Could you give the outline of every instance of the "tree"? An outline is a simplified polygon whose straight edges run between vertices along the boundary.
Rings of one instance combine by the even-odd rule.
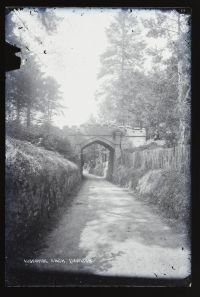
[[[45,31],[45,33],[55,33],[58,19],[54,11],[46,9],[30,9],[26,8],[19,12],[20,11],[14,9],[7,17],[6,24],[6,37],[10,42],[15,43],[21,48],[22,56],[22,64],[20,70],[11,72],[7,75],[6,84],[6,96],[7,116],[7,120],[16,116],[17,127],[25,120],[27,129],[30,129],[32,121],[40,114],[43,122],[50,124],[53,116],[61,106],[59,103],[60,95],[59,91],[60,85],[51,77],[45,77],[41,67],[43,66],[38,54],[33,50],[36,43],[42,45],[43,43],[38,35],[33,34],[34,30],[31,30],[31,26],[33,26],[34,22],[38,25],[38,29]],[[28,19],[33,19],[34,20],[33,24],[28,22]],[[13,117],[8,117],[10,112]]]
[[[61,22],[62,18],[57,16],[56,12],[56,8],[51,9],[45,8],[39,7],[41,8],[34,9],[34,13],[35,11],[37,13],[37,17],[39,21],[43,27],[46,31],[47,34],[54,34],[57,30],[57,26],[60,20]]]
[[[138,20],[135,13],[130,16],[127,11],[121,13],[121,17],[118,16],[110,26],[108,30],[108,40],[110,45],[102,57],[102,68],[100,74],[103,83],[97,94],[97,98],[104,98],[100,104],[100,116],[107,120],[111,119],[121,124],[128,124],[134,126],[146,127],[148,138],[165,139],[169,146],[175,145],[179,142],[184,143],[190,132],[190,49],[189,27],[187,17],[180,17],[179,14],[172,12],[151,11],[148,17],[138,13]],[[131,33],[131,26],[134,26],[134,39],[132,39]],[[146,61],[152,66],[149,70],[145,69]]]
[[[112,116],[116,119],[118,123],[123,124],[127,123],[127,118],[128,112],[126,107],[128,102],[133,95],[129,93],[130,80],[134,74],[136,76],[141,71],[144,60],[143,55],[143,51],[145,47],[145,42],[140,37],[141,31],[136,14],[125,11],[121,11],[114,19],[107,31],[107,36],[109,44],[108,48],[101,58],[102,67],[98,77],[103,79],[102,87],[97,96],[98,97],[104,96],[104,102],[101,108],[103,111],[108,110],[105,114],[105,117]],[[113,113],[110,113],[111,109]]]
[[[6,118],[7,122],[11,121],[15,121],[16,125],[19,126],[20,122],[22,109],[24,108],[25,104],[23,98],[23,96],[21,96],[21,91],[18,87],[18,83],[19,79],[18,70],[14,72],[6,73],[6,86],[5,90],[6,102]]]
[[[171,136],[176,135],[175,137],[178,143],[186,143],[189,141],[190,129],[190,102],[191,92],[190,69],[191,65],[190,58],[190,16],[181,14],[181,12],[161,13],[159,11],[155,13],[155,17],[145,22],[145,24],[148,29],[148,36],[157,38],[161,36],[165,36],[167,42],[166,46],[171,55],[164,63],[166,67],[166,71],[168,80],[168,86],[165,87],[163,95],[167,94],[172,99],[168,99],[168,106],[164,106],[166,111],[170,111],[173,116],[169,117],[171,121],[168,122],[168,129],[174,130]],[[158,57],[155,50],[149,52],[154,58]],[[163,63],[163,59],[160,59],[159,63]],[[173,106],[173,110],[169,107]],[[165,113],[163,113],[164,117]]]
[[[190,17],[185,18],[181,18],[181,14],[178,14],[178,27],[179,41],[177,57],[178,57],[178,79],[179,77],[178,86],[178,109],[180,121],[180,125],[179,127],[180,133],[179,142],[182,144],[190,140],[190,119],[191,107],[190,103],[191,97],[191,62],[190,39],[191,39],[190,32]]]
[[[40,118],[41,122],[47,126],[47,127],[51,125],[52,123],[53,116],[57,114],[60,110],[64,108],[59,102],[61,98],[61,94],[59,90],[60,89],[60,85],[51,77],[48,76],[43,79],[42,85],[42,99],[39,106],[40,110],[42,114]]]
[[[15,108],[16,112],[16,118],[18,126],[21,121],[21,116],[23,111],[25,112],[26,124],[27,128],[30,128],[31,122],[31,115],[32,111],[37,110],[40,103],[42,97],[43,87],[43,75],[38,64],[32,55],[31,57],[27,57],[26,63],[22,65],[20,69],[11,73],[7,76],[6,93],[6,102],[11,103],[14,108]]]

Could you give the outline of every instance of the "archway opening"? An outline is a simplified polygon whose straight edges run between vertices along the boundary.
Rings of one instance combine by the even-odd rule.
[[[112,179],[113,168],[114,158],[114,151],[115,151],[113,147],[104,142],[99,140],[95,140],[88,143],[83,146],[81,150],[81,171],[83,176],[90,174],[110,180]]]

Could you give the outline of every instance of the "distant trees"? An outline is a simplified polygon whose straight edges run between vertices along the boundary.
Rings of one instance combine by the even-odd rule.
[[[58,19],[53,10],[43,9],[25,9],[19,10],[14,10],[7,15],[6,28],[6,38],[11,44],[15,44],[21,49],[22,57],[22,63],[19,70],[11,71],[6,73],[5,104],[6,102],[6,132],[13,137],[28,141],[35,145],[43,147],[48,150],[56,151],[69,159],[74,159],[71,145],[65,134],[57,127],[53,127],[53,116],[62,110],[63,106],[60,103],[61,95],[60,90],[60,86],[54,78],[46,75],[39,54],[44,54],[49,50],[44,48],[43,41],[39,34],[35,35],[33,28],[34,24],[38,24],[38,31],[47,34],[55,33]],[[34,21],[32,25],[27,25],[27,17],[30,21],[32,17]],[[39,49],[41,45],[41,53],[39,53],[35,50],[36,44]]]
[[[6,101],[7,121],[14,120],[17,126],[24,124],[29,130],[32,123],[40,123],[51,125],[52,117],[57,111],[61,106],[59,103],[60,96],[58,83],[51,77],[45,77],[38,64],[38,63],[33,56],[29,59],[27,59],[26,63],[21,66],[20,70],[10,72],[6,74]]]
[[[83,150],[83,154],[84,166],[87,166],[88,170],[89,168],[89,173],[95,174],[103,177],[104,171],[105,162],[108,161],[109,155],[109,151],[103,146],[97,143],[95,143],[91,145]]]
[[[33,34],[26,21],[23,20],[23,15],[26,19],[27,15],[37,21],[41,31],[42,30],[48,34],[55,32],[56,28],[57,17],[52,10],[37,9],[24,9],[23,13],[16,10],[12,11],[7,15],[6,28],[6,39],[10,42],[17,45],[21,48],[22,56],[22,64],[19,70],[13,71],[6,73],[6,119],[9,124],[11,122],[19,128],[21,124],[30,130],[31,124],[43,124],[47,126],[51,126],[53,115],[57,113],[62,106],[60,105],[59,100],[61,98],[59,89],[60,87],[56,80],[52,77],[47,77],[42,69],[43,66],[38,54],[33,50],[36,44],[43,44],[42,39]]]
[[[41,122],[48,126],[52,125],[53,116],[59,113],[63,107],[60,103],[59,101],[61,98],[61,94],[59,90],[60,87],[58,83],[51,77],[48,76],[43,79],[43,84],[42,97],[43,95],[42,101],[40,106],[40,110],[41,114],[40,121]]]
[[[143,52],[145,48],[145,41],[140,36],[142,32],[139,24],[139,20],[130,13],[122,12],[115,17],[113,22],[107,30],[107,35],[109,43],[108,49],[101,57],[101,61],[102,67],[98,77],[103,79],[102,87],[97,94],[97,98],[103,95],[105,100],[101,108],[102,114],[108,119],[114,118],[121,124],[127,123],[127,121],[134,121],[130,115],[129,108],[130,99],[139,79],[140,72],[144,61],[144,56]]]
[[[148,35],[155,38],[164,37],[166,41],[166,47],[171,54],[168,59],[163,59],[161,54],[159,58],[159,51],[151,50],[151,54],[153,55],[155,65],[165,65],[164,75],[166,72],[165,85],[161,92],[162,98],[166,98],[165,103],[161,102],[164,107],[162,116],[165,116],[166,110],[169,117],[166,123],[168,127],[168,137],[170,133],[175,136],[178,143],[187,143],[190,139],[190,116],[191,86],[191,39],[190,32],[191,28],[190,23],[190,15],[178,13],[174,13],[170,16],[169,13],[162,13],[158,11],[155,15],[155,17],[145,22],[145,27],[148,28]]]
[[[113,120],[119,124],[126,124],[134,126],[142,126],[146,128],[150,138],[165,139],[170,147],[178,143],[185,143],[189,142],[190,128],[190,30],[189,22],[190,18],[174,12],[167,12],[155,11],[148,17],[144,16],[136,11],[122,10],[114,19],[107,30],[107,36],[109,45],[106,51],[101,58],[101,62],[102,66],[99,75],[101,85],[97,93],[97,98],[100,102],[100,117],[106,120]],[[150,61],[151,65],[151,69],[147,70],[145,65]],[[157,41],[160,40],[160,46]]]

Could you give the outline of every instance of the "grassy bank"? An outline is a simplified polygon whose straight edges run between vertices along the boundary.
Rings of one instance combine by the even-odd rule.
[[[80,175],[78,166],[64,158],[58,153],[46,150],[43,148],[37,147],[28,142],[17,140],[7,136],[6,143],[6,198],[5,202],[6,218],[6,241],[8,246],[10,242],[13,242],[26,238],[31,233],[35,226],[38,226],[44,222],[63,202],[67,200],[73,190],[80,182]]]
[[[181,159],[178,154],[178,149],[174,150],[176,159],[177,166],[175,166],[173,156],[170,150],[162,149],[164,150],[157,150],[145,152],[137,152],[138,159],[136,159],[136,155],[133,154],[133,163],[129,162],[123,164],[118,164],[115,168],[113,176],[113,181],[121,186],[128,188],[134,192],[139,199],[146,201],[156,206],[164,216],[189,225],[191,204],[190,193],[190,174],[188,156],[184,164],[184,149],[181,150]],[[144,164],[144,166],[138,166],[139,163]],[[131,153],[127,158],[131,159]],[[161,162],[160,160],[166,160],[165,162]],[[171,155],[169,159],[169,151]],[[138,165],[134,166],[134,164]]]

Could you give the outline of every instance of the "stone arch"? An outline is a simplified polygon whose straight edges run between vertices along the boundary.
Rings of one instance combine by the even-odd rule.
[[[94,143],[98,143],[104,146],[110,150],[115,150],[115,144],[113,142],[106,138],[102,137],[93,137],[91,138],[86,140],[80,144],[81,151],[85,148],[93,144]]]
[[[81,168],[81,172],[82,174],[83,160],[83,150],[91,145],[95,143],[97,143],[107,148],[110,152],[109,156],[108,169],[106,179],[111,180],[112,178],[114,162],[115,148],[115,144],[111,141],[105,138],[101,137],[95,137],[88,139],[80,144],[80,152]]]

